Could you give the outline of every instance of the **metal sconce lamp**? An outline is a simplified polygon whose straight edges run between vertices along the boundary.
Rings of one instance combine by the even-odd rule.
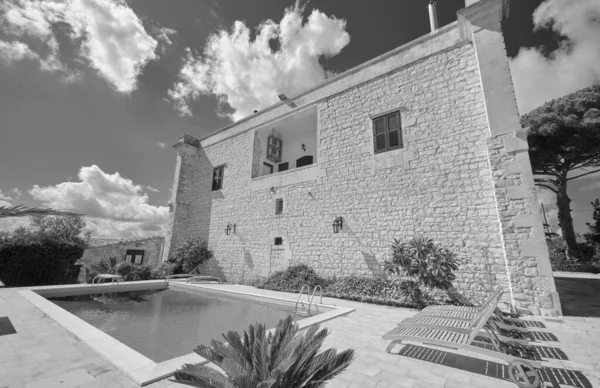
[[[270,190],[271,193],[274,194],[276,193],[276,191],[275,187],[271,187]]]
[[[343,230],[343,219],[340,215],[340,217],[336,217],[333,223],[333,232],[337,234],[342,228]]]
[[[236,232],[236,225],[235,223],[233,224],[228,223],[226,228],[225,229],[225,233],[226,235],[230,235],[230,232],[233,230],[234,235]]]

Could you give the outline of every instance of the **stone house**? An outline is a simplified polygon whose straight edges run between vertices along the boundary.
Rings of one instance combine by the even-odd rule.
[[[120,261],[126,261],[132,264],[141,265],[147,265],[154,268],[162,260],[165,237],[149,237],[151,238],[125,240],[107,239],[92,239],[89,244],[89,247],[85,249],[83,255],[76,263],[82,265],[78,279],[79,282],[85,282],[86,278],[86,264],[96,263],[103,259],[107,259],[110,257],[115,257]]]
[[[455,285],[468,299],[480,300],[489,288],[502,283],[507,291],[505,303],[550,315],[561,314],[560,304],[553,279],[529,157],[525,130],[521,126],[500,22],[507,16],[507,0],[466,0],[467,7],[459,11],[457,21],[336,76],[296,96],[279,95],[282,101],[200,139],[184,134],[174,146],[178,154],[163,260],[187,238],[202,237],[214,252],[208,271],[220,270],[229,280],[244,282],[302,262],[324,275],[380,274],[380,264],[389,257],[390,245],[394,237],[407,242],[412,236],[425,236],[457,253],[463,261]]]

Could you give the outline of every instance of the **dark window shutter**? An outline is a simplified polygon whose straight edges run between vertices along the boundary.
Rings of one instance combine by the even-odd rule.
[[[297,168],[313,164],[313,156],[311,155],[307,155],[297,159],[296,164],[296,166]]]
[[[283,199],[281,198],[277,199],[276,198],[275,209],[275,214],[277,215],[281,215],[283,210]]]
[[[385,126],[385,122],[384,118],[381,118],[374,120],[373,125],[374,138],[374,142],[375,152],[381,152],[387,150],[386,133]]]
[[[280,172],[285,171],[289,169],[289,162],[285,162],[278,165],[278,172]]]
[[[399,148],[401,147],[401,143],[400,118],[399,113],[396,112],[388,116],[387,117],[388,146],[388,150]]]
[[[378,153],[400,148],[404,145],[402,144],[401,119],[399,111],[377,118],[373,120],[374,151],[374,152]]]
[[[221,190],[222,188],[223,178],[223,174],[224,166],[221,166],[214,169],[213,172],[212,191]]]
[[[283,244],[283,240],[282,237],[275,237],[274,240],[274,245],[278,245],[279,246]]]

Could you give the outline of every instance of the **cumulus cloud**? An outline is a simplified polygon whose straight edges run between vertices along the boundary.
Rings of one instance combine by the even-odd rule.
[[[242,21],[236,21],[230,31],[222,30],[208,38],[202,55],[198,55],[188,47],[185,61],[179,75],[179,80],[168,93],[177,110],[183,115],[191,115],[190,103],[202,94],[213,94],[217,96],[222,107],[226,103],[235,112],[228,115],[235,121],[250,114],[255,110],[272,104],[278,101],[277,93],[284,93],[292,96],[324,80],[327,74],[319,62],[320,57],[331,57],[337,55],[350,42],[350,35],[345,31],[347,21],[328,16],[315,8],[305,22],[303,18],[303,8],[296,3],[294,7],[286,9],[285,13],[279,24],[269,20],[259,26],[254,40],[251,39],[251,31]]]
[[[134,184],[132,180],[123,177],[117,172],[110,174],[103,171],[96,165],[82,167],[78,174],[79,182],[65,182],[52,186],[42,187],[35,185],[29,192],[33,198],[41,202],[46,206],[60,210],[73,210],[85,214],[88,227],[95,236],[120,238],[139,237],[144,237],[149,234],[164,233],[164,228],[168,215],[168,208],[164,206],[153,206],[148,203],[148,196],[144,190],[155,190],[138,184]]]
[[[60,59],[60,49],[54,27],[58,25],[68,25],[68,37],[78,45],[78,58],[93,68],[119,92],[128,93],[137,88],[137,76],[148,61],[157,59],[158,48],[171,44],[169,37],[176,31],[164,28],[154,28],[157,38],[153,38],[145,29],[140,19],[127,4],[124,0],[67,0],[63,1],[49,0],[0,0],[0,23],[2,31],[13,38],[10,42],[3,42],[7,53],[1,51],[6,61],[12,61],[26,59],[37,60],[44,71],[62,73],[67,78],[71,80],[79,76],[78,71],[68,68]],[[30,38],[44,46],[42,52],[35,51],[21,40]]]
[[[534,24],[536,29],[550,28],[569,39],[547,57],[537,48],[522,48],[517,56],[510,62],[520,113],[524,114],[548,101],[600,81],[600,25],[600,0],[546,0],[535,11],[533,17]]]
[[[17,188],[14,188],[6,193],[4,193],[0,188],[0,200],[5,201],[12,201],[18,199],[21,195],[21,190]],[[7,206],[9,205],[4,205]]]
[[[166,143],[164,142],[159,142],[158,141],[157,146],[163,149],[167,148],[166,147]]]

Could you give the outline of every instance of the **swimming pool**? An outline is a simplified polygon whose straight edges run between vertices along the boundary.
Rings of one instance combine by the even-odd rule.
[[[200,343],[208,344],[211,339],[221,340],[221,333],[231,330],[242,331],[255,322],[265,323],[273,331],[278,320],[294,312],[297,300],[260,295],[259,290],[236,285],[192,284],[155,280],[151,281],[125,282],[119,284],[43,286],[27,288],[18,292],[22,297],[102,356],[139,385],[146,385],[170,376],[184,364],[209,362],[192,351]],[[305,293],[298,306],[297,322],[300,330],[349,313],[354,309],[318,303],[309,304]],[[312,314],[307,315],[309,307]]]
[[[293,309],[287,309],[281,306],[244,299],[237,299],[221,295],[191,292],[173,289],[162,289],[116,293],[90,294],[47,298],[52,302],[156,362],[161,362],[190,353],[200,344],[209,345],[211,339],[223,340],[221,334],[231,330],[240,332],[248,328],[248,324],[263,323],[269,328],[276,327],[278,321],[294,313]]]

